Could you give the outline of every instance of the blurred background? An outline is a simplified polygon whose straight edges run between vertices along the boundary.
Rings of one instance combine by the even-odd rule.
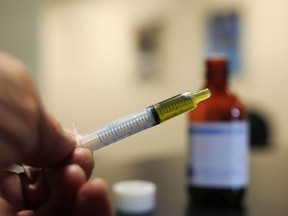
[[[239,55],[237,70],[231,76],[231,87],[250,110],[265,117],[272,132],[268,142],[276,148],[288,145],[288,136],[286,124],[288,120],[288,103],[285,95],[288,91],[286,80],[288,76],[288,0],[268,0],[264,1],[250,0],[235,1],[231,0],[149,0],[145,1],[135,0],[36,0],[0,0],[0,50],[8,52],[18,57],[27,65],[43,99],[43,103],[52,114],[57,117],[64,127],[71,128],[74,121],[78,127],[80,134],[99,127],[104,124],[187,90],[198,91],[204,83],[203,69],[207,51],[207,29],[212,14],[237,14],[239,27],[236,33],[239,46],[236,51]],[[98,163],[127,163],[132,161],[170,155],[182,155],[186,153],[188,139],[187,128],[187,116],[183,115],[160,126],[143,132],[94,153]]]

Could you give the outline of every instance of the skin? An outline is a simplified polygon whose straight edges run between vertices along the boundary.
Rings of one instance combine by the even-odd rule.
[[[36,216],[75,216],[109,216],[113,215],[110,201],[108,195],[106,183],[102,179],[96,178],[89,181],[94,164],[93,155],[89,150],[81,148],[75,148],[76,144],[73,135],[62,128],[59,124],[44,108],[24,65],[18,60],[13,57],[0,52],[0,165],[0,186],[1,190],[0,205],[0,215]],[[28,179],[23,173],[18,174],[4,170],[12,164],[26,164],[36,168],[31,169],[32,179]]]

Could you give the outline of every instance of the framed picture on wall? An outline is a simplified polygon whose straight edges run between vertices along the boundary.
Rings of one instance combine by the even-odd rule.
[[[163,62],[164,58],[163,53],[163,36],[164,26],[162,20],[154,20],[153,22],[149,22],[138,26],[136,32],[137,54],[137,60],[138,66],[137,70],[138,76],[142,81],[146,81],[157,80],[161,79],[161,75],[163,68]]]
[[[241,47],[241,19],[240,14],[235,11],[228,11],[224,12],[216,12],[212,13],[208,16],[206,42],[206,49],[207,55],[215,54],[215,53],[224,55],[228,57],[230,64],[230,70],[233,75],[240,73],[242,64]]]

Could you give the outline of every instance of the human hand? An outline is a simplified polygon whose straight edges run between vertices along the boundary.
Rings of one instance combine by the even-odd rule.
[[[96,179],[89,181],[86,180],[91,174],[94,163],[92,155],[88,149],[76,148],[65,160],[52,169],[47,169],[32,171],[32,181],[28,179],[23,173],[19,175],[13,173],[7,172],[2,183],[2,193],[3,197],[0,203],[1,210],[5,208],[6,214],[0,214],[1,215],[16,215],[16,211],[18,216],[67,216],[73,215],[82,216],[98,215],[101,216],[112,216],[106,185],[101,179]],[[10,207],[6,206],[9,202]]]
[[[74,139],[66,134],[61,127],[45,110],[39,98],[32,82],[23,64],[14,58],[6,54],[0,53],[0,141],[0,170],[6,168],[13,163],[24,163],[32,166],[47,167],[64,159],[75,147]]]
[[[2,196],[0,199],[0,215],[11,215],[28,216],[37,215],[41,216],[58,215],[64,216],[75,215],[88,215],[110,216],[112,213],[105,183],[99,179],[95,179],[91,181],[86,180],[90,177],[93,167],[93,158],[91,153],[87,150],[79,148],[75,148],[75,138],[70,134],[65,132],[57,122],[47,113],[43,107],[32,82],[29,77],[24,66],[17,60],[5,54],[0,54],[0,165],[0,180],[2,192]],[[18,175],[10,172],[2,172],[6,168],[13,163],[26,164],[42,169],[32,171],[32,181],[27,179],[23,174]]]

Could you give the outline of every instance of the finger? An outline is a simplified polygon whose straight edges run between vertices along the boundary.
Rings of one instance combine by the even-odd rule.
[[[0,198],[0,215],[3,216],[1,215],[5,216],[3,215],[8,216],[16,216],[16,211],[13,209],[12,208],[3,198]]]
[[[15,162],[24,156],[30,154],[35,147],[35,141],[37,137],[37,125],[39,101],[34,90],[24,66],[18,61],[10,56],[0,53],[0,120],[1,118],[0,127],[0,132],[1,140],[4,145],[8,145],[13,151],[12,155],[10,151],[3,151],[0,152],[1,161],[7,162],[6,156]],[[5,164],[0,164],[1,169],[7,165]]]
[[[12,146],[7,143],[6,140],[3,140],[0,134],[0,181],[1,183],[3,172],[3,170],[7,169],[12,163],[17,156],[17,154]]]
[[[76,164],[80,166],[83,170],[85,172],[87,180],[90,176],[91,176],[94,165],[94,161],[93,156],[91,151],[87,149],[78,147],[80,148],[76,148],[72,153],[64,162],[64,164]]]
[[[24,210],[19,212],[18,211],[17,216],[36,216],[36,213],[34,211],[30,210]]]
[[[78,192],[76,206],[76,215],[79,216],[111,216],[113,215],[112,210],[111,203],[108,196],[107,186],[105,182],[101,179],[94,179],[90,181],[85,183]]]
[[[75,139],[65,133],[59,123],[46,112],[39,98],[34,85],[24,65],[18,60],[6,54],[0,53],[0,134],[2,141],[12,148],[12,153],[7,151],[0,151],[0,158],[4,158],[0,162],[1,170],[8,163],[12,163],[8,159],[16,163],[26,163],[33,166],[42,167],[46,167],[51,166],[63,160],[75,147]],[[5,158],[6,153],[11,153],[9,157]]]
[[[37,209],[47,201],[50,194],[51,193],[50,188],[48,184],[46,179],[45,170],[34,170],[32,174],[33,178],[32,179],[28,179],[24,172],[18,175],[21,181],[22,194],[23,200],[24,208],[20,209],[33,209],[33,210]]]
[[[76,148],[64,161],[58,164],[52,169],[46,169],[45,172],[45,178],[49,188],[51,188],[53,184],[55,178],[55,174],[57,174],[58,170],[65,166],[73,164],[76,164],[80,166],[83,170],[87,179],[91,176],[93,169],[94,165],[94,161],[92,153],[87,149],[81,148]]]
[[[76,148],[73,152],[63,163],[59,165],[60,168],[51,169],[45,170],[31,170],[32,179],[28,179],[24,172],[18,175],[14,173],[9,173],[7,172],[3,186],[3,195],[17,210],[28,209],[36,209],[40,206],[46,202],[50,194],[50,189],[53,185],[55,180],[55,176],[59,171],[64,166],[71,164],[77,164],[82,168],[85,174],[87,180],[91,175],[94,163],[93,157],[90,151],[86,149],[82,148]]]
[[[44,168],[51,167],[60,162],[64,160],[68,155],[72,153],[76,146],[76,142],[75,138],[71,133],[67,133],[55,119],[44,110],[42,110],[40,119],[39,124],[38,140],[37,145],[38,147],[34,153],[33,156],[25,159],[24,163],[32,166]]]
[[[15,173],[10,172],[6,172],[3,177],[4,177],[1,185],[1,189],[2,197],[12,206],[13,206],[16,211],[22,210],[24,207],[23,196],[21,182],[19,176]]]
[[[49,188],[45,178],[45,174],[43,170],[34,171],[32,180],[27,178],[25,174],[23,173],[18,174],[10,172],[6,172],[3,179],[1,186],[2,197],[13,206],[15,210],[19,211],[25,209],[36,209],[47,201],[50,193],[50,188]]]
[[[37,215],[41,216],[68,215],[73,215],[76,197],[79,189],[85,182],[86,178],[84,171],[82,170],[80,166],[73,164],[75,165],[71,165],[65,166],[62,170],[61,168],[55,176],[53,187],[51,190],[51,196],[47,203],[37,211]]]

